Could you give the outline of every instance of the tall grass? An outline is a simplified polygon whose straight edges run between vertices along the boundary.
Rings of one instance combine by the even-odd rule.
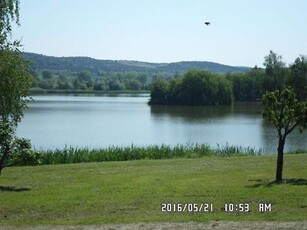
[[[240,146],[233,146],[226,143],[226,145],[220,145],[215,149],[205,144],[191,144],[171,146],[165,145],[153,145],[144,147],[132,145],[125,147],[112,146],[102,149],[79,148],[66,146],[64,149],[60,149],[41,151],[34,150],[36,158],[32,165],[61,164],[93,162],[114,161],[124,161],[146,159],[161,159],[184,158],[198,158],[206,156],[220,156],[257,155],[261,155],[262,151],[254,148],[244,148]]]
[[[220,156],[224,156],[241,155],[248,155],[253,156],[260,155],[264,152],[263,151],[262,149],[250,148],[252,147],[243,148],[242,146],[238,146],[230,145],[227,143],[224,145],[217,144],[218,148],[215,150],[215,154]]]

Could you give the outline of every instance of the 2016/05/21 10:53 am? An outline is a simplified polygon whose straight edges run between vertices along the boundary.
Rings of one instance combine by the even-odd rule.
[[[213,204],[211,203],[199,203],[201,204],[195,203],[163,203],[161,206],[161,211],[164,212],[212,212],[214,211]],[[250,212],[251,210],[250,203],[226,203],[225,202],[223,211],[226,212]],[[271,212],[272,210],[272,204],[270,203],[259,203],[258,206],[258,211],[261,212]],[[218,210],[222,210],[220,209],[215,209]]]

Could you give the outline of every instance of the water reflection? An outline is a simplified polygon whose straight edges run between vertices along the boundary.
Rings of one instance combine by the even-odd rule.
[[[267,151],[273,153],[277,153],[278,140],[278,136],[276,128],[266,120],[262,119],[261,126],[262,126],[262,130],[260,133],[262,140],[264,146]],[[287,137],[285,147],[285,151],[293,151],[299,149],[307,149],[307,133],[305,133],[301,134],[298,129],[297,129],[290,133]]]
[[[144,95],[90,96],[55,95],[35,96],[35,101],[29,104],[29,109],[25,111],[25,116],[17,130],[19,136],[30,138],[35,148],[62,148],[66,145],[84,147],[103,148],[111,146],[143,145],[164,144],[173,145],[191,143],[205,143],[215,147],[219,144],[227,143],[244,147],[262,148],[268,153],[276,153],[277,140],[275,128],[261,118],[261,103],[237,103],[231,106],[186,107],[178,106],[148,106],[148,95]],[[290,135],[286,143],[286,149],[307,148],[307,134],[300,135],[297,131]]]
[[[189,106],[155,106],[150,106],[151,115],[153,119],[158,119],[167,118],[176,120],[177,119],[188,122],[201,123],[205,122],[206,123],[211,122],[215,120],[221,119],[226,116],[227,116],[233,112],[233,106],[210,106],[206,107],[202,106],[193,107]]]

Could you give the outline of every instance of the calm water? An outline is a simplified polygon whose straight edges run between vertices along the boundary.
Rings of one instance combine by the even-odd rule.
[[[18,136],[29,138],[36,149],[49,149],[62,148],[66,145],[70,146],[97,148],[112,146],[142,145],[143,146],[162,143],[172,145],[180,144],[205,143],[215,147],[219,144],[225,145],[227,142],[232,145],[260,148],[269,153],[275,152],[277,144],[276,129],[261,118],[261,105],[257,103],[238,103],[232,106],[200,107],[162,106],[148,106],[149,95],[87,96],[68,96],[51,95],[47,96],[33,96],[35,101],[31,102],[18,129]],[[286,149],[307,148],[307,134],[301,135],[297,131],[289,136],[286,145]]]

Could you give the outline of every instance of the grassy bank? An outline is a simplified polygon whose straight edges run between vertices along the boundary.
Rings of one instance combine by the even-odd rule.
[[[285,155],[284,170],[285,183],[279,184],[274,184],[276,156],[264,156],[208,157],[188,159],[148,160],[57,165],[5,168],[0,178],[0,226],[47,224],[90,224],[113,223],[168,222],[224,220],[231,220],[235,221],[252,220],[295,221],[306,220],[307,206],[307,177],[307,154],[297,154],[293,155]],[[161,212],[161,203],[213,203],[213,212]],[[250,211],[242,213],[238,212],[228,213],[223,211],[224,203],[246,203],[250,205]],[[258,206],[260,202],[272,203],[272,212],[258,212]]]
[[[262,151],[251,147],[244,148],[239,146],[233,146],[228,144],[224,145],[220,145],[216,148],[213,148],[208,145],[202,144],[188,144],[186,145],[178,145],[174,146],[162,145],[140,146],[131,145],[126,147],[112,146],[102,149],[77,148],[71,147],[65,147],[64,149],[46,150],[39,151],[35,150],[31,151],[19,151],[20,153],[13,160],[12,165],[36,165],[57,164],[80,163],[115,161],[142,160],[143,159],[163,159],[186,158],[199,158],[207,156],[250,156],[261,155]]]

